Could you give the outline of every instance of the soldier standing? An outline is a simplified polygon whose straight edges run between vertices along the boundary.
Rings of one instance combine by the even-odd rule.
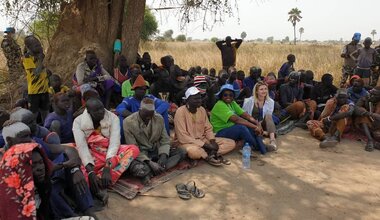
[[[22,59],[21,61],[22,56],[21,49],[14,38],[15,36],[15,28],[11,27],[9,27],[3,32],[7,34],[1,43],[1,47],[5,56],[7,60],[7,64],[8,68],[9,76],[10,81],[13,82],[19,78],[24,72],[22,65]]]
[[[341,80],[340,87],[345,87],[347,79],[352,76],[356,67],[356,61],[349,55],[358,49],[362,47],[359,43],[361,38],[361,34],[359,33],[355,33],[352,38],[352,41],[348,44],[344,46],[341,55],[342,58],[344,58],[344,64],[342,70],[342,76]]]

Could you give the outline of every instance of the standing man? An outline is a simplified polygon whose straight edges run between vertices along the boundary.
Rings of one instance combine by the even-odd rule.
[[[340,87],[345,87],[347,79],[353,75],[356,64],[355,60],[349,55],[361,47],[362,47],[359,43],[361,38],[361,34],[359,33],[355,33],[352,38],[352,41],[348,44],[344,46],[341,53],[341,57],[344,58],[344,63],[342,69],[342,76],[341,80]]]
[[[243,40],[241,39],[236,39],[232,40],[230,36],[227,36],[225,40],[226,41],[217,41],[216,44],[219,49],[220,49],[222,57],[222,61],[223,69],[228,70],[229,67],[235,67],[236,63],[236,52],[237,50],[240,46]]]
[[[30,109],[34,114],[36,118],[39,112],[41,114],[42,124],[49,112],[50,105],[49,96],[49,83],[48,74],[44,65],[43,66],[44,55],[42,46],[40,42],[37,38],[32,35],[28,35],[24,40],[26,50],[24,55],[25,57],[23,61],[24,68],[26,72],[26,76],[28,87],[28,97],[30,105]]]
[[[370,78],[372,78],[372,71],[371,69],[373,65],[377,55],[377,51],[375,49],[371,48],[372,43],[372,39],[368,37],[363,41],[364,47],[360,48],[353,52],[350,56],[356,61],[357,65],[355,70],[355,74],[359,76],[363,79],[364,83],[364,86],[366,87],[368,86],[370,82]]]
[[[7,34],[4,38],[1,43],[1,47],[5,56],[7,60],[7,65],[9,74],[9,78],[11,82],[14,82],[17,78],[23,74],[23,69],[21,59],[22,55],[20,46],[19,46],[14,38],[15,36],[15,28],[11,27],[9,27],[3,32]]]

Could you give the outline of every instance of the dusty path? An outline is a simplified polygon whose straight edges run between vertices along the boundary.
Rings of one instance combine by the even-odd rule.
[[[362,143],[344,140],[336,149],[321,150],[318,146],[318,142],[310,137],[307,131],[296,129],[279,140],[280,148],[278,152],[270,154],[260,159],[265,162],[264,166],[258,161],[252,161],[251,171],[242,170],[240,154],[236,151],[227,156],[233,161],[232,165],[220,168],[212,167],[206,164],[191,170],[160,186],[149,192],[149,196],[139,196],[131,202],[116,194],[111,194],[108,209],[98,214],[101,219],[380,219],[380,151],[366,152]],[[181,200],[176,196],[175,183],[185,182],[189,180],[195,180],[200,188],[207,192],[206,198],[200,199],[193,198],[188,201]],[[170,198],[163,198],[159,196],[164,196]]]

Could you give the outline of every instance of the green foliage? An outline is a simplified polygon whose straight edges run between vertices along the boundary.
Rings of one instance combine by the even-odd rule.
[[[244,30],[241,34],[241,38],[244,40],[247,36],[247,34]]]
[[[186,36],[183,34],[181,34],[177,36],[175,40],[181,42],[185,42],[186,40]]]
[[[216,43],[219,39],[217,37],[213,37],[209,40],[212,42]]]
[[[288,21],[292,23],[293,26],[296,26],[296,23],[301,21],[300,20],[302,19],[301,12],[298,8],[292,8],[288,13],[289,16]]]
[[[170,29],[170,30],[165,31],[163,35],[163,38],[167,41],[173,41],[173,32],[174,34],[173,30]]]
[[[145,8],[144,21],[142,28],[141,35],[141,39],[144,41],[150,40],[152,37],[153,36],[158,33],[158,25],[157,21],[155,17],[152,13],[148,8]]]
[[[44,41],[50,42],[50,40],[54,34],[56,30],[59,20],[59,14],[47,11],[44,11],[39,14],[37,19],[33,21],[29,28],[30,32],[38,36],[41,40],[46,40]]]

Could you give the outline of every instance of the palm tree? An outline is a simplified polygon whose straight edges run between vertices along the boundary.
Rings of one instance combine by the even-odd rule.
[[[375,36],[377,33],[378,32],[374,29],[371,31],[372,39],[375,40]]]
[[[299,30],[300,37],[299,41],[301,41],[302,34],[304,33],[304,29],[302,26]]]
[[[289,17],[288,21],[292,23],[294,30],[294,44],[296,44],[296,25],[298,21],[299,23],[302,17],[300,14],[301,14],[301,11],[297,8],[292,8],[288,13]]]

